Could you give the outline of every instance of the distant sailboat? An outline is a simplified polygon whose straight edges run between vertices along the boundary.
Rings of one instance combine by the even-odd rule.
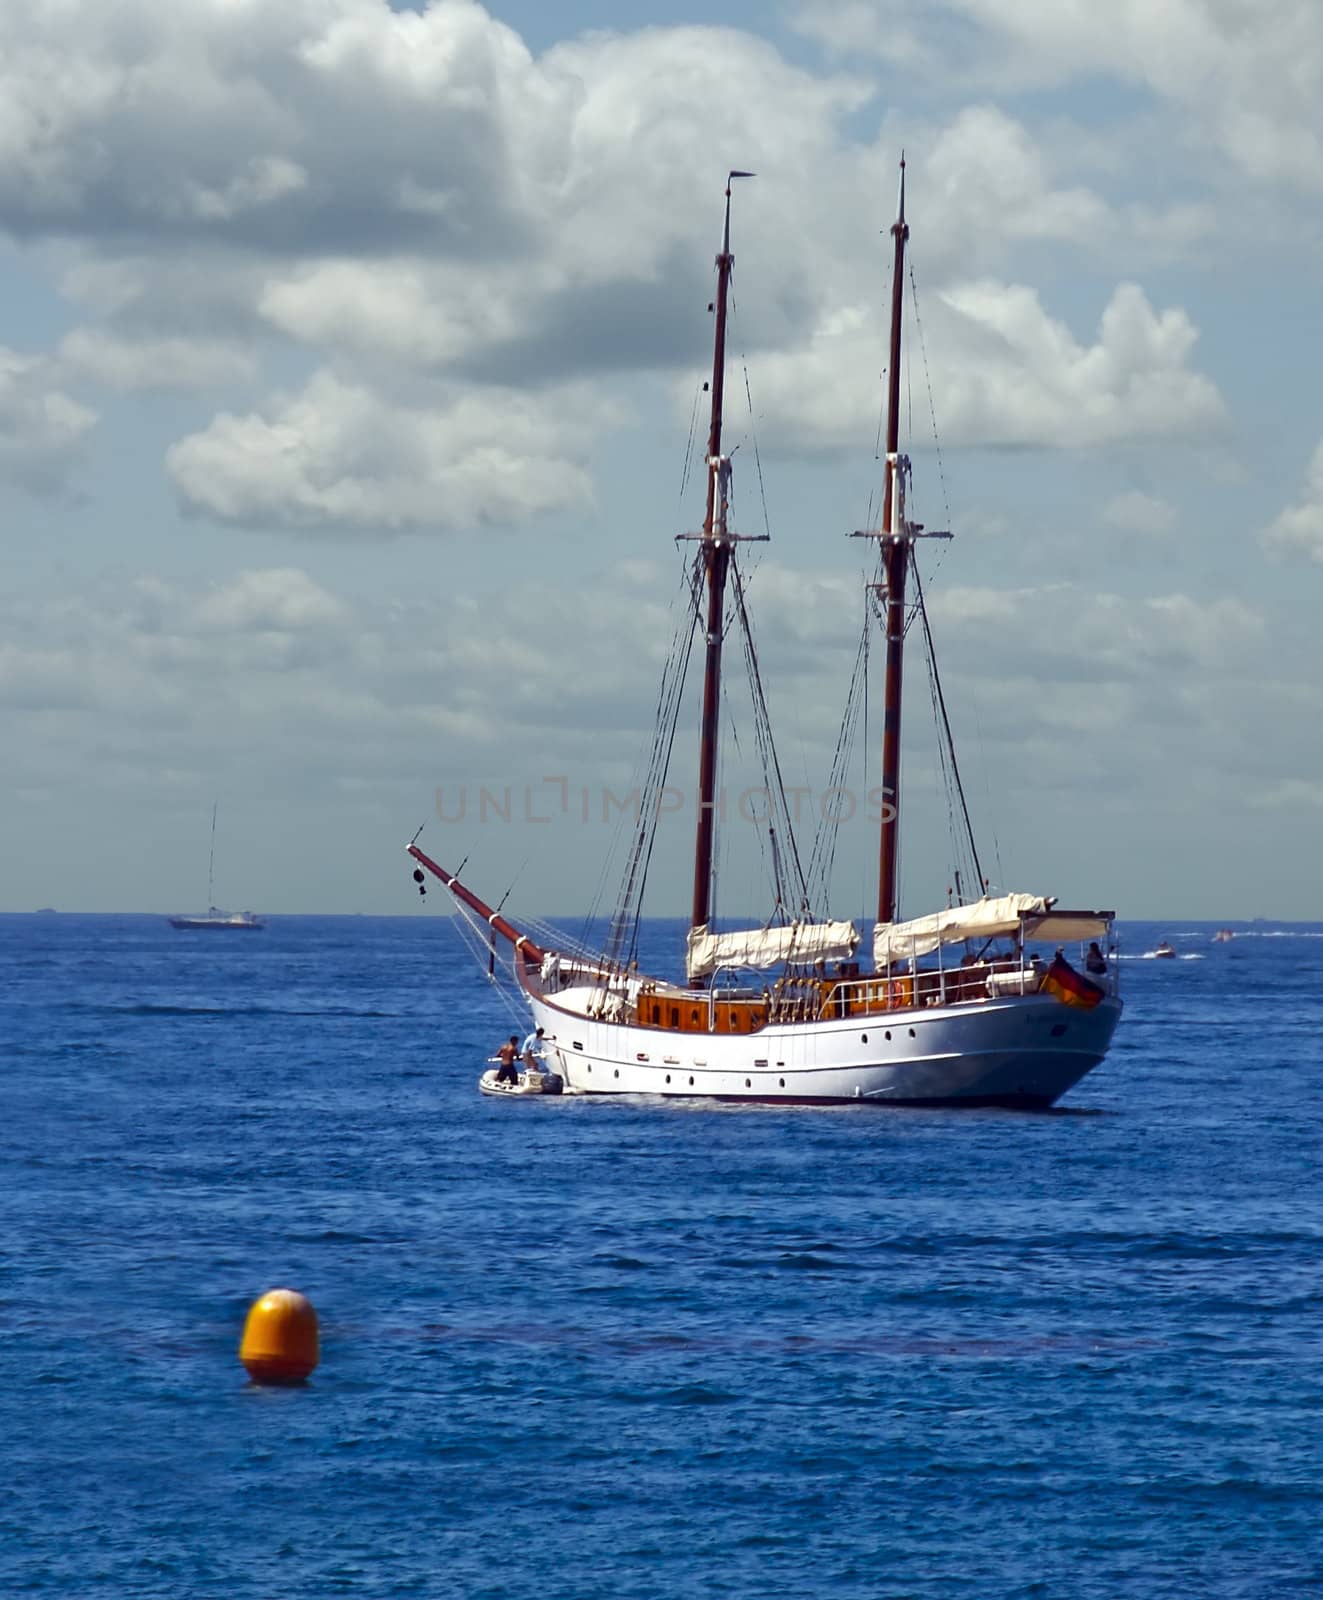
[[[261,930],[265,924],[250,911],[231,913],[217,908],[214,902],[214,852],[217,812],[218,806],[213,804],[208,881],[208,909],[206,914],[174,916],[168,919],[172,927],[183,930],[227,931],[232,930]]]

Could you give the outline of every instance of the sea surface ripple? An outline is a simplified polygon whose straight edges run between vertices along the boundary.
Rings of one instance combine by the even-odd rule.
[[[3,1233],[0,1237],[0,1596],[464,1596],[482,1600],[743,1596],[1265,1600],[1323,1592],[1323,1193],[1323,928],[1242,925],[1229,945],[1194,924],[1124,929],[1136,958],[1167,935],[1190,960],[1126,962],[1127,1011],[1110,1058],[1053,1113],[748,1108],[626,1099],[490,1102],[474,1092],[486,1055],[516,1025],[442,919],[275,918],[263,934],[184,934],[155,917],[0,917]],[[249,1387],[235,1355],[246,1307],[267,1287],[304,1290],[322,1316],[323,1364],[304,1390]]]

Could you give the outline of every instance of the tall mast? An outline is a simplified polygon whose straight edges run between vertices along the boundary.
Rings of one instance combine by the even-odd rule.
[[[701,728],[695,854],[691,923],[696,928],[708,924],[711,909],[721,664],[724,617],[724,601],[732,544],[726,533],[731,463],[721,450],[728,294],[733,258],[730,248],[731,180],[753,174],[732,170],[728,175],[722,248],[715,261],[718,269],[710,425],[707,455],[708,478],[706,512],[700,540],[706,592],[706,646]]]
[[[218,802],[214,802],[213,807],[209,860],[208,903],[209,908],[214,904],[214,847]]]
[[[897,905],[897,883],[903,657],[905,618],[905,590],[911,538],[904,519],[904,492],[900,477],[902,466],[898,450],[904,253],[909,231],[905,218],[905,159],[901,155],[898,215],[890,230],[894,240],[889,367],[885,486],[881,530],[881,555],[885,597],[886,638],[882,778],[883,804],[880,846],[878,921],[885,924],[895,920]]]

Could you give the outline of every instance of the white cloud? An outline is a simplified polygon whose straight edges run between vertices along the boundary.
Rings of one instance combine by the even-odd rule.
[[[1167,532],[1176,524],[1176,510],[1167,500],[1133,488],[1112,498],[1103,509],[1102,518],[1106,522],[1125,531],[1157,535]]]
[[[0,345],[0,475],[34,492],[50,492],[62,488],[88,433],[96,421],[96,414],[59,388],[50,362],[45,358],[23,356]]]
[[[1275,0],[1269,12],[1252,0],[1114,0],[1105,6],[1086,0],[847,0],[799,0],[795,14],[798,27],[842,54],[869,54],[922,73],[938,73],[961,88],[996,85],[999,93],[1108,77],[1146,89],[1180,113],[1190,144],[1209,144],[1246,173],[1316,191],[1323,187],[1323,135],[1316,110],[1323,87],[1323,27],[1315,0]]]
[[[1198,334],[1185,311],[1174,307],[1156,313],[1138,285],[1121,284],[1102,313],[1096,343],[1082,346],[1063,323],[1047,314],[1034,289],[983,280],[948,289],[925,318],[925,341],[941,435],[949,443],[1062,448],[1098,447],[1129,438],[1202,433],[1221,424],[1226,413],[1215,384],[1187,364]],[[757,399],[772,428],[784,440],[831,448],[856,447],[868,420],[876,415],[879,391],[880,307],[856,305],[839,309],[820,324],[811,343],[797,351],[764,359],[758,364]]]
[[[197,600],[192,609],[193,625],[203,628],[238,632],[299,630],[342,623],[347,617],[346,606],[299,569],[283,568],[246,571]]]
[[[1276,782],[1255,794],[1252,803],[1255,809],[1275,811],[1298,811],[1308,813],[1323,812],[1323,781],[1291,777]]]
[[[1323,564],[1323,440],[1314,451],[1307,469],[1301,495],[1296,504],[1282,511],[1259,537],[1267,549],[1286,555],[1301,555],[1318,564]]]
[[[453,529],[515,521],[591,500],[591,484],[584,462],[597,409],[589,395],[568,390],[534,396],[513,391],[483,390],[448,393],[416,405],[395,403],[322,371],[297,395],[276,403],[268,414],[220,414],[203,432],[186,437],[170,448],[166,465],[185,506],[223,522],[293,528],[387,532],[413,528]]]
[[[96,327],[77,327],[62,339],[58,354],[61,367],[75,377],[123,391],[162,389],[205,390],[218,385],[244,382],[255,378],[258,366],[253,354],[232,342],[180,337],[130,338]]]

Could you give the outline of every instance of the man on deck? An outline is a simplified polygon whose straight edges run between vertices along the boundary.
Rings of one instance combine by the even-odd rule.
[[[539,1025],[534,1031],[529,1033],[524,1040],[521,1053],[525,1069],[533,1071],[542,1071],[541,1060],[544,1054],[544,1029]]]
[[[515,1064],[518,1052],[518,1035],[513,1035],[497,1050],[497,1058],[500,1064],[496,1076],[496,1082],[518,1083],[518,1072]]]

